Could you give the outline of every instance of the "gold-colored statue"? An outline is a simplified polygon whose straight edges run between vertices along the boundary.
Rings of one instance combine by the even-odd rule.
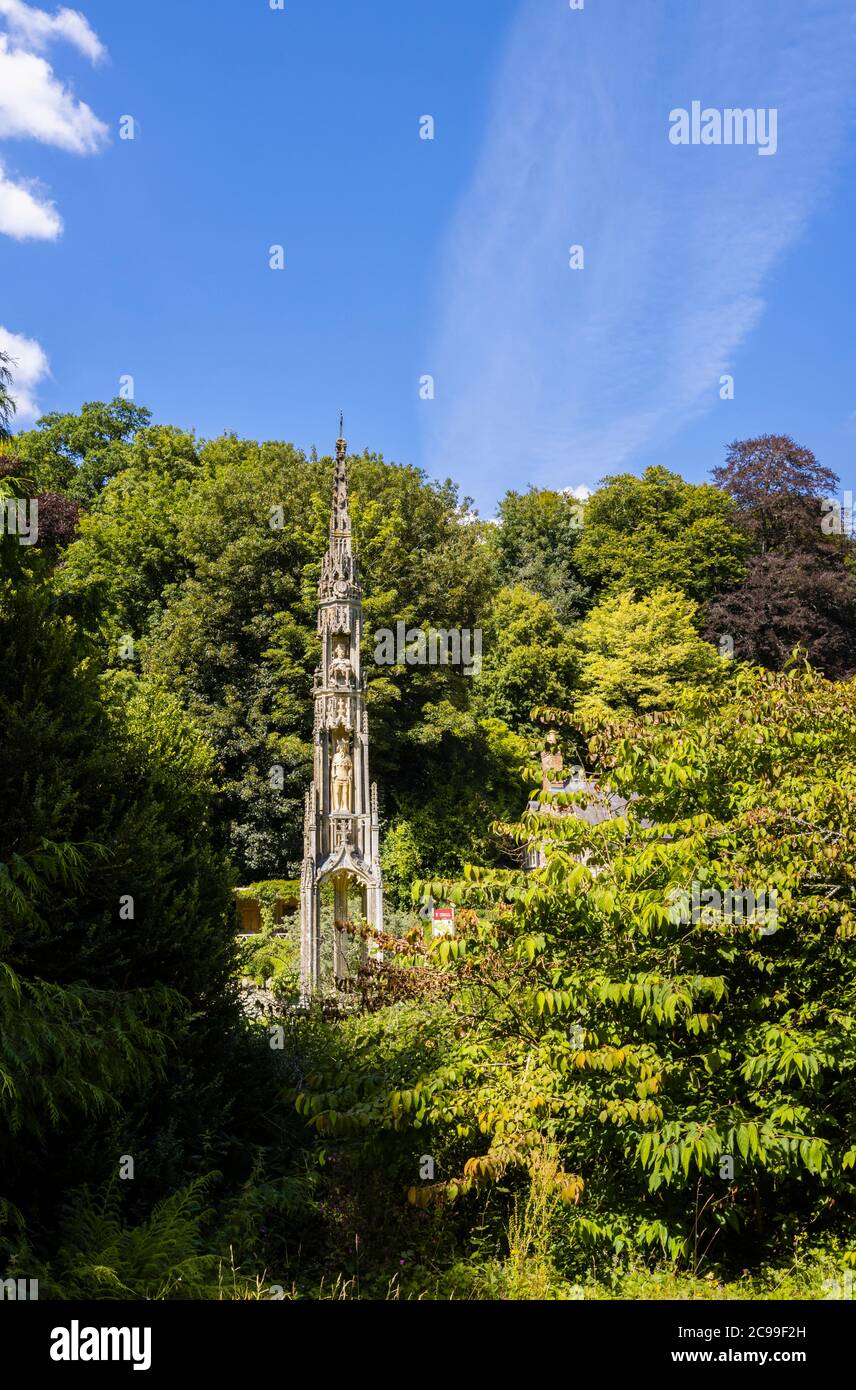
[[[332,764],[332,811],[337,812],[350,812],[352,808],[352,790],[353,762],[347,742],[343,740],[339,740],[336,745],[336,750]]]

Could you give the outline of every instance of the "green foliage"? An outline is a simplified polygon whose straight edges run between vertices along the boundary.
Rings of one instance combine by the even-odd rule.
[[[783,591],[792,607],[776,625],[774,658],[796,623],[818,643],[830,669],[847,671],[847,588],[828,589],[825,549],[811,550],[815,587],[803,594],[801,556],[776,564],[794,523],[808,553],[816,487],[826,476],[808,453],[777,437],[731,447],[724,490],[690,485],[663,469],[609,480],[584,507],[561,492],[508,493],[496,527],[473,523],[455,487],[368,454],[350,460],[354,521],[365,592],[365,650],[387,895],[383,961],[368,962],[350,994],[298,1011],[296,921],[276,932],[276,903],[296,904],[304,789],[310,775],[316,584],[328,528],[330,465],[283,443],[197,439],[119,401],[45,419],[15,442],[29,481],[85,503],[79,538],[57,560],[0,536],[0,800],[0,1258],[8,1270],[28,1269],[58,1298],[260,1298],[277,1277],[289,1298],[749,1297],[818,1288],[856,1258],[845,1224],[854,1182],[856,690],[795,666],[776,677],[721,659],[699,636],[702,618],[751,610],[753,594]],[[593,793],[544,794],[521,819],[540,706],[553,711],[621,816],[572,815]],[[484,629],[483,671],[377,664],[374,631],[404,626]],[[455,937],[438,939],[407,905],[427,893],[458,906]],[[282,1018],[248,1025],[239,1010],[238,981],[249,978],[272,991]],[[235,882],[261,903],[262,933],[235,945]],[[544,847],[546,866],[528,875],[519,867],[533,841]],[[25,474],[2,467],[0,493],[22,493]],[[115,1183],[120,1155],[135,1156],[135,1183]],[[748,654],[764,652],[765,605],[759,616]],[[735,1272],[767,1261],[777,1273],[754,1281]],[[751,906],[750,894],[775,894],[775,917]],[[326,967],[333,908],[324,902]]]
[[[381,850],[381,857],[386,899],[389,903],[397,905],[409,900],[413,882],[419,877],[423,864],[423,854],[412,823],[404,818],[398,818],[387,829]]]
[[[559,1201],[550,1258],[572,1271],[597,1247],[621,1256],[640,1250],[698,1268],[706,1256],[756,1257],[787,1234],[828,1219],[852,1196],[853,1121],[850,1100],[856,1059],[854,870],[856,693],[805,671],[774,678],[749,672],[731,689],[689,695],[672,717],[628,726],[620,740],[593,732],[591,749],[613,788],[630,799],[624,816],[595,824],[557,812],[571,794],[526,817],[516,833],[522,844],[535,836],[546,846],[547,867],[532,874],[473,869],[461,883],[417,886],[454,899],[482,914],[455,939],[431,943],[438,967],[453,974],[454,1042],[397,1084],[360,1073],[346,1084],[313,1078],[298,1104],[323,1135],[425,1130],[427,1152],[468,1153],[455,1172],[414,1190],[418,1204],[467,1202],[506,1174],[535,1169],[554,1148],[561,1162],[552,1179]],[[725,892],[776,892],[777,918],[729,911]],[[680,920],[693,882],[722,893],[724,902],[693,920]]]
[[[126,632],[138,637],[160,616],[175,586],[187,574],[182,527],[192,490],[191,477],[200,469],[197,442],[190,436],[168,428],[158,427],[142,431],[134,448],[122,443],[123,469],[99,495],[90,515],[81,518],[77,543],[69,548],[58,582],[75,612],[100,637],[106,665],[119,662],[118,641]]]
[[[275,907],[280,906],[284,912],[293,912],[299,907],[300,884],[298,879],[272,879],[258,882],[236,889],[236,896],[240,899],[252,899],[258,901],[263,915],[269,914],[268,923],[273,926]]]
[[[223,1141],[204,1135],[212,1115],[229,1113],[234,1076],[245,1074],[244,1032],[233,981],[236,957],[230,873],[211,833],[212,751],[171,694],[156,682],[121,671],[102,679],[72,622],[56,614],[48,587],[36,576],[23,574],[0,588],[0,637],[6,657],[0,668],[0,796],[4,809],[0,838],[0,1165],[9,1202],[20,1207],[26,1192],[30,1211],[46,1222],[68,1185],[113,1171],[118,1152],[147,1153],[145,1188]],[[63,1184],[46,1154],[60,1141],[64,1145]]]
[[[0,352],[0,441],[9,438],[9,425],[15,410],[15,403],[10,393],[9,389],[12,383],[11,360],[7,354]]]
[[[77,1116],[98,1114],[109,1107],[118,1108],[119,1098],[130,1088],[143,1088],[164,1072],[165,1039],[153,1025],[174,1017],[181,1000],[162,988],[121,993],[24,977],[5,960],[0,962],[0,1130],[9,1141],[24,1132],[45,1143],[49,1132]],[[9,864],[0,864],[0,948],[5,956],[13,954],[15,929],[39,933],[46,926],[39,909],[56,889],[79,893],[88,858],[75,846],[54,844],[43,839],[29,855],[13,853]]]
[[[299,909],[300,885],[297,880],[270,880],[237,890],[237,897],[253,899],[259,903],[262,931],[244,941],[240,950],[239,975],[251,979],[257,986],[266,988],[281,1002],[295,1002],[299,997],[299,946],[296,929],[297,924],[295,915]]]
[[[211,1176],[196,1180],[158,1204],[141,1224],[129,1226],[122,1220],[120,1194],[115,1185],[94,1197],[86,1188],[73,1194],[61,1227],[61,1242],[52,1276],[67,1299],[147,1300],[210,1298],[219,1262],[217,1255],[204,1253],[203,1223],[210,1214],[205,1204],[212,1181]]]
[[[143,430],[126,452],[124,468],[105,489],[57,577],[69,605],[97,635],[108,661],[119,664],[119,637],[134,636],[143,669],[166,680],[205,729],[216,750],[221,784],[218,818],[243,878],[295,871],[299,861],[303,792],[311,767],[311,677],[319,656],[315,628],[315,593],[329,519],[330,462],[311,462],[289,444],[255,444],[228,436],[201,446],[172,430]],[[476,743],[481,757],[486,745],[468,711],[469,683],[458,667],[383,667],[374,663],[374,630],[409,625],[476,628],[492,584],[492,565],[476,529],[462,523],[466,508],[452,484],[428,484],[419,472],[366,455],[349,461],[355,536],[366,594],[364,662],[368,671],[375,775],[391,796],[390,815],[417,782],[421,789],[441,767],[448,781],[451,747]]]
[[[549,602],[561,624],[571,624],[584,614],[590,602],[588,588],[581,575],[577,557],[577,549],[584,513],[584,505],[568,494],[547,489],[531,488],[524,494],[509,490],[498,507],[498,525],[488,529],[487,539],[496,558],[501,583],[510,588],[522,587],[533,591]]]
[[[94,501],[108,480],[125,468],[129,455],[129,442],[151,419],[149,411],[117,396],[111,403],[96,402],[84,404],[79,414],[53,413],[41,418],[34,429],[22,432],[15,437],[15,449],[28,475],[34,478],[38,490],[61,492],[86,505]]]
[[[604,599],[592,609],[576,636],[581,650],[580,683],[584,694],[578,708],[582,714],[628,713],[673,708],[684,687],[715,685],[723,678],[725,664],[713,647],[699,638],[696,629],[697,605],[677,590],[656,589],[648,596],[637,600],[632,593],[622,593]]]
[[[240,965],[240,975],[250,979],[259,987],[268,989],[280,1003],[295,1003],[300,996],[299,947],[291,937],[264,931],[243,944]]]
[[[138,991],[105,987],[103,973],[87,977],[74,948],[82,946],[81,923],[74,920],[95,883],[106,875],[105,826],[94,816],[80,815],[85,783],[91,777],[90,797],[96,795],[106,756],[107,720],[100,714],[93,672],[75,666],[74,635],[69,624],[50,617],[44,592],[27,584],[17,591],[7,582],[0,593],[0,636],[6,657],[0,677],[0,722],[6,734],[0,745],[0,795],[5,809],[0,846],[0,1037],[0,1105],[7,1137],[23,1131],[43,1138],[47,1129],[69,1119],[76,1112],[93,1114],[113,1104],[127,1087],[149,1084],[164,1062],[164,1039],[152,1026],[154,1016],[165,1022],[176,1012],[176,1000],[154,980],[138,981]]]
[[[576,562],[583,577],[598,591],[612,592],[632,589],[643,597],[660,588],[679,589],[698,602],[703,602],[740,580],[749,546],[737,523],[737,508],[726,493],[709,484],[691,484],[661,466],[647,468],[640,479],[630,474],[608,476],[586,504],[584,526],[576,552]]]
[[[423,757],[416,761],[396,800],[401,810],[399,835],[406,834],[407,860],[402,856],[402,842],[394,832],[391,845],[396,858],[392,863],[391,904],[401,906],[414,878],[433,871],[456,876],[470,858],[477,857],[487,862],[497,862],[503,855],[490,826],[495,815],[512,815],[519,803],[521,783],[520,769],[528,754],[527,741],[496,718],[478,719],[469,713],[452,717],[449,708],[425,711],[436,720],[432,728],[423,730],[427,745]]]
[[[577,680],[577,652],[550,603],[524,588],[501,589],[494,600],[484,637],[485,655],[477,689],[477,701],[486,713],[505,722],[511,729],[532,734],[531,710],[537,705],[562,705],[567,703]]]

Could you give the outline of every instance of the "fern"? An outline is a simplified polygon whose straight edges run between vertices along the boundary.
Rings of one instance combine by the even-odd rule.
[[[72,1299],[105,1298],[128,1300],[210,1298],[220,1263],[219,1255],[203,1253],[204,1227],[211,1215],[206,1199],[219,1174],[211,1173],[190,1183],[157,1204],[143,1223],[128,1227],[122,1224],[120,1194],[113,1183],[96,1198],[86,1188],[72,1197],[62,1227],[62,1243],[56,1260],[55,1277],[65,1297]]]

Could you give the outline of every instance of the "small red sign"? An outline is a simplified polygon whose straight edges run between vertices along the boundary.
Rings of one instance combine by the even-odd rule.
[[[454,907],[435,907],[433,910],[433,933],[435,936],[444,935],[454,935]]]

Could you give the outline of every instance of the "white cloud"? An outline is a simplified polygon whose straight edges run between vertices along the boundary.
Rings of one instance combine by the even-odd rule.
[[[107,138],[107,129],[87,104],[76,100],[70,90],[56,79],[48,62],[37,55],[9,47],[7,37],[0,34],[0,138],[29,138],[79,154],[95,153]]]
[[[427,471],[444,477],[458,458],[485,500],[521,478],[544,486],[570,485],[633,465],[701,413],[719,405],[719,377],[734,370],[736,354],[763,314],[768,283],[823,202],[852,113],[855,28],[851,0],[777,0],[774,23],[763,7],[730,0],[711,5],[674,5],[671,0],[604,0],[579,12],[540,0],[521,0],[486,116],[486,138],[448,234],[437,298],[437,327],[426,359],[441,388],[425,417]],[[668,140],[670,110],[698,100],[713,107],[734,106],[778,109],[778,152],[762,159],[753,148],[674,147]],[[568,250],[577,243],[585,247],[585,269],[571,270]]]
[[[9,178],[0,162],[0,233],[18,240],[55,240],[62,233],[63,223],[52,202],[40,194],[33,182],[15,182]]]
[[[70,88],[58,79],[40,52],[53,39],[66,40],[95,63],[107,55],[105,49],[82,13],[63,6],[53,15],[28,5],[22,0],[0,0],[0,21],[5,20],[9,33],[0,33],[0,138],[31,139],[80,155],[92,154],[103,146],[109,130],[86,103],[77,100]],[[11,178],[0,161],[0,233],[16,239],[56,240],[64,230],[62,220],[52,201],[34,179]]]
[[[37,341],[14,333],[0,325],[0,350],[8,355],[12,360],[10,367],[12,378],[10,393],[16,404],[16,423],[28,423],[38,417],[41,412],[34,394],[41,382],[50,376],[49,362],[45,351]]]
[[[106,56],[106,49],[92,29],[84,15],[77,11],[62,6],[53,17],[44,11],[33,8],[22,0],[0,0],[0,15],[7,18],[12,38],[40,51],[53,39],[68,41],[95,64]]]

